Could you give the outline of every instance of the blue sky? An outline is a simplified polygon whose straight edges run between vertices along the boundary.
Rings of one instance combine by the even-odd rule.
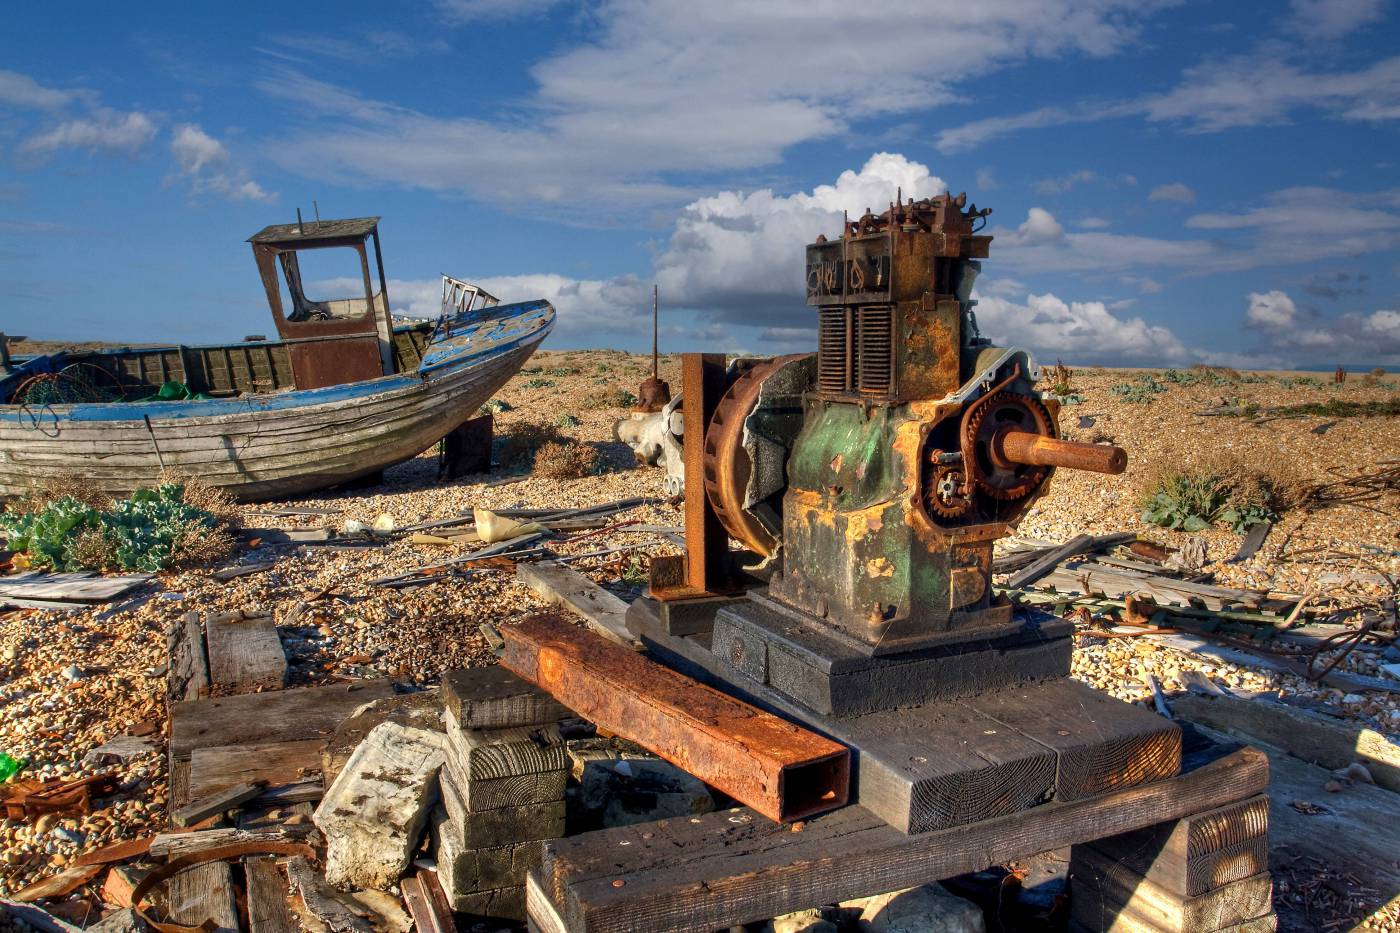
[[[199,4],[23,4],[8,12],[0,60],[0,330],[38,338],[213,343],[271,330],[246,237],[317,202],[324,217],[380,214],[392,305],[408,313],[433,314],[441,271],[481,281],[507,300],[548,297],[561,312],[551,347],[645,347],[651,282],[660,282],[665,348],[784,352],[814,347],[813,312],[802,304],[802,244],[837,230],[841,210],[881,209],[900,185],[908,196],[960,190],[992,214],[993,245],[977,291],[982,330],[1053,359],[1089,364],[1397,367],[1400,359],[1400,10],[1385,0],[1301,0],[1228,4],[1175,0],[898,0],[873,8],[847,2],[550,2],[546,0],[429,0],[395,5],[346,2],[234,7]],[[323,269],[324,289],[353,270]]]

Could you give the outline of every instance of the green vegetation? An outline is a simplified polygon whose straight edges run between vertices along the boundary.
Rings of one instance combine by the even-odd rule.
[[[1218,457],[1195,466],[1164,469],[1147,481],[1143,493],[1144,521],[1170,529],[1196,533],[1220,522],[1239,534],[1258,523],[1274,519],[1296,500],[1298,491],[1294,483],[1265,470],[1253,468],[1240,461],[1222,457]]]
[[[1149,403],[1159,394],[1165,391],[1165,387],[1150,374],[1142,374],[1135,382],[1116,385],[1111,388],[1112,394],[1120,397],[1129,402],[1143,404]]]
[[[629,408],[637,404],[637,397],[629,391],[621,388],[613,387],[599,392],[595,392],[586,397],[582,402],[584,408],[591,410],[614,408]]]
[[[139,489],[128,498],[115,501],[101,509],[68,495],[54,500],[32,511],[0,514],[0,530],[8,538],[10,550],[25,554],[34,566],[66,571],[116,569],[154,572],[210,558],[227,549],[228,535],[220,533],[222,522],[217,515],[186,500],[184,485],[163,483],[154,489]]]
[[[555,421],[555,425],[560,428],[571,428],[580,426],[582,424],[581,419],[574,415],[566,413],[559,416]]]
[[[488,414],[495,414],[513,410],[513,406],[504,400],[497,398],[492,398],[479,407],[478,413],[483,415]]]
[[[1400,417],[1400,395],[1385,400],[1357,401],[1333,398],[1322,402],[1310,402],[1293,405],[1263,408],[1256,405],[1248,405],[1238,411],[1239,415],[1249,418],[1264,417],[1279,419],[1306,417],[1343,418],[1364,417]]]
[[[550,379],[540,378],[532,378],[524,383],[525,387],[533,389],[551,387],[555,385],[554,381]]]
[[[533,467],[535,474],[554,479],[575,479],[599,473],[600,461],[597,449],[570,438],[563,438],[558,441],[546,442],[536,450]]]

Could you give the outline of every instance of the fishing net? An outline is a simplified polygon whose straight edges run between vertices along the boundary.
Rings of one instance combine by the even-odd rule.
[[[123,395],[113,376],[100,368],[88,364],[74,363],[55,373],[44,373],[33,376],[21,383],[10,400],[11,404],[30,406],[64,405],[71,404],[122,401]]]

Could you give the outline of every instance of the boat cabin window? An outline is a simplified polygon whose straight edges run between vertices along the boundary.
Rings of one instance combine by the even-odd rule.
[[[357,248],[341,246],[290,250],[279,253],[281,273],[279,284],[284,315],[291,322],[353,320],[365,318],[371,309],[365,286],[365,256]],[[383,308],[383,291],[374,291],[373,296],[375,307]]]

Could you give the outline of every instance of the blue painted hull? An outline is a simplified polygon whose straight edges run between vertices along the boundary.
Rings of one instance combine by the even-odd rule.
[[[467,419],[519,369],[553,328],[556,313],[546,300],[496,306],[440,323],[417,371],[342,385],[199,401],[22,406],[0,406],[0,495],[15,495],[44,478],[64,474],[80,474],[108,493],[122,494],[155,481],[163,469],[200,475],[245,500],[294,495],[368,475],[422,452]],[[41,357],[25,365],[39,372],[44,362]]]

